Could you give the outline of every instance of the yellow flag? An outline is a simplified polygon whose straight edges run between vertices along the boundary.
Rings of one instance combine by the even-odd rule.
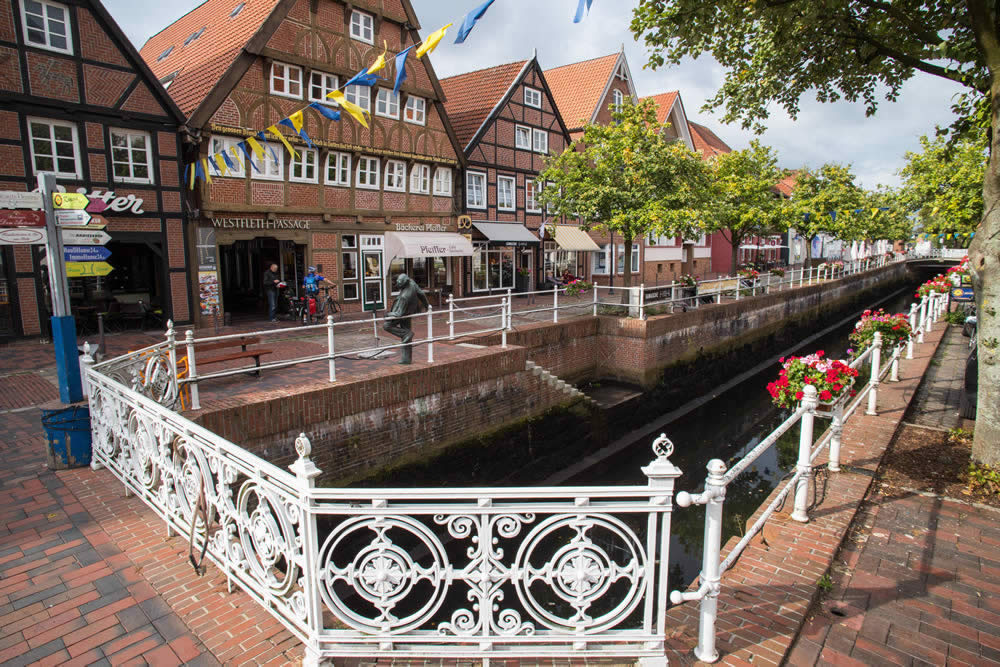
[[[257,142],[255,138],[251,137],[247,138],[247,143],[251,148],[258,160],[263,161],[266,156],[265,152],[262,146]]]
[[[346,100],[343,92],[336,90],[327,94],[327,97],[333,100],[353,117],[366,128],[369,127],[364,115],[364,110],[360,107]]]
[[[285,138],[276,125],[271,125],[268,129],[269,132],[276,136],[282,142],[286,148],[291,154],[293,159],[297,159],[298,157],[297,153],[294,149]]]
[[[228,171],[225,162],[221,154],[215,154],[213,157],[214,161],[218,168],[222,176],[228,176]]]
[[[365,74],[372,74],[383,69],[386,65],[385,57],[387,52],[387,43],[388,42],[384,41],[384,50],[367,70]]]
[[[212,182],[212,178],[210,174],[210,169],[208,163],[207,158],[202,158],[201,162],[202,162],[204,172],[206,180],[210,185]]]
[[[233,158],[240,167],[240,169],[244,169],[247,167],[244,163],[243,157],[239,149],[235,146],[231,146],[229,150]]]
[[[873,208],[872,211],[873,216],[877,215],[879,211],[879,209],[877,208]]]
[[[428,36],[423,42],[421,46],[415,52],[416,57],[419,58],[433,51],[444,37],[447,29],[454,24],[449,23]]]
[[[302,128],[303,124],[303,113],[301,109],[287,117],[292,124],[296,133],[300,132]]]
[[[189,189],[193,190],[195,182],[196,170],[192,164],[189,171],[190,176],[189,177]]]

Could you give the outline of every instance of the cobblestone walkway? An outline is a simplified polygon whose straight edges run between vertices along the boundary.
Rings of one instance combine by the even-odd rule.
[[[1000,511],[925,493],[903,491],[885,495],[874,485],[834,565],[830,595],[804,627],[787,659],[792,665],[1000,665]],[[915,398],[908,421],[931,428],[950,428],[958,425],[958,398],[968,347],[958,328],[950,327]]]

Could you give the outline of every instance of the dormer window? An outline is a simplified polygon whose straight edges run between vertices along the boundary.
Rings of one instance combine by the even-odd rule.
[[[69,11],[66,6],[45,0],[22,0],[22,20],[25,41],[32,46],[63,53],[73,53],[69,21]]]
[[[535,108],[541,108],[542,104],[540,91],[536,89],[528,87],[525,87],[524,92],[524,101],[525,105]]]
[[[168,57],[175,47],[172,45],[169,47],[157,57],[157,62],[161,61]]]
[[[372,15],[355,10],[353,10],[351,16],[350,33],[352,38],[370,44],[374,44],[374,20]]]
[[[202,27],[201,29],[193,33],[185,40],[184,45],[186,46],[198,39],[204,32],[206,28]]]
[[[164,77],[159,80],[165,91],[171,84],[178,74],[180,70],[177,70]]]
[[[241,1],[232,11],[230,15],[230,19],[236,17],[244,8],[246,3]]]

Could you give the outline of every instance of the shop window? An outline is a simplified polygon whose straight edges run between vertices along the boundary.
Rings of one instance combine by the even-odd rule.
[[[323,102],[327,102],[327,95],[339,88],[338,76],[318,71],[311,71],[310,76],[309,99],[313,101]]]
[[[114,179],[116,182],[149,184],[153,182],[152,173],[152,153],[151,140],[148,133],[132,130],[110,129],[112,162]]]
[[[528,106],[535,108],[541,108],[542,104],[541,99],[541,91],[528,87],[524,87],[524,103]]]
[[[395,119],[399,119],[399,97],[393,94],[392,90],[388,88],[381,88],[377,91],[375,110],[375,114],[381,116]]]
[[[374,20],[372,15],[360,11],[354,10],[351,14],[350,34],[352,38],[370,44],[374,44]]]
[[[528,179],[525,183],[526,211],[530,212],[541,213],[541,208],[537,199],[538,195],[540,192],[540,183],[534,180]]]
[[[533,132],[533,150],[538,153],[547,154],[548,152],[548,132],[544,130],[534,129]]]
[[[295,182],[318,183],[318,151],[314,149],[298,148],[297,155],[293,155],[290,164],[290,171],[289,180]]]
[[[610,244],[601,244],[600,246],[601,250],[593,252],[593,268],[592,273],[600,275],[608,275],[610,263]]]
[[[473,287],[474,291],[502,290],[514,287],[514,248],[491,248],[486,244],[475,244],[473,259]]]
[[[277,62],[273,62],[271,66],[270,87],[270,91],[272,94],[299,99],[302,97],[302,70],[300,67]]]
[[[385,182],[384,186],[385,190],[390,191],[405,192],[406,166],[404,162],[399,160],[388,160],[386,164],[385,175]]]
[[[259,159],[256,155],[252,155],[252,164],[257,167],[251,170],[251,177],[255,179],[266,180],[283,180],[283,168],[284,164],[283,155],[283,146],[267,142],[262,142],[261,145],[264,150],[264,157]]]
[[[497,187],[497,205],[499,210],[515,210],[516,206],[515,195],[515,179],[512,177],[502,176],[498,176]]]
[[[426,194],[430,192],[430,166],[418,164],[412,167],[410,181],[410,191],[413,193]]]
[[[439,167],[435,169],[434,182],[434,194],[444,196],[452,196],[452,170],[448,167]]]
[[[73,53],[72,40],[69,21],[69,12],[67,7],[61,4],[44,0],[23,0],[21,6],[22,22],[25,40],[30,45],[49,50],[64,53]]]
[[[34,118],[28,118],[31,141],[31,151],[35,174],[44,172],[53,173],[57,176],[75,179],[81,179],[79,159],[77,129],[75,124],[58,121]]]
[[[478,172],[467,171],[467,178],[466,190],[467,200],[467,206],[470,208],[486,209],[486,173]]]
[[[517,149],[531,150],[532,146],[531,128],[518,125],[515,128],[515,145]]]
[[[371,88],[367,86],[355,85],[347,87],[344,91],[346,100],[356,105],[365,111],[370,113],[371,105],[370,96]]]
[[[327,165],[326,184],[346,187],[350,187],[350,164],[351,158],[350,154],[337,152],[329,152],[327,156]]]
[[[379,158],[365,156],[361,156],[358,160],[356,179],[356,187],[366,189],[379,189],[380,185],[380,163]]]
[[[342,238],[341,269],[342,291],[342,301],[356,301],[359,297],[359,289],[358,282],[359,278],[357,236],[344,234]]]
[[[407,98],[404,115],[404,121],[420,125],[424,125],[426,121],[426,101],[424,98],[411,95]]]

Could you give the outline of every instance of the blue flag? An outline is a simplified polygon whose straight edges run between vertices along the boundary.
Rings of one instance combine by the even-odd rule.
[[[353,85],[374,86],[378,78],[375,74],[367,74],[366,70],[362,70],[344,84],[344,88]]]
[[[228,169],[232,171],[238,171],[237,167],[229,157],[227,153],[224,151],[221,155]]]
[[[594,0],[579,0],[578,7],[573,22],[578,23],[582,21],[584,14],[584,8],[588,13]]]
[[[406,68],[405,70],[406,59],[409,53],[414,48],[415,44],[402,51],[395,56],[396,76],[393,91],[394,96],[398,96],[399,89],[407,77]]]
[[[248,150],[246,142],[242,141],[237,144],[237,145],[246,157],[253,170],[260,172],[260,168],[259,168],[254,164],[252,155]],[[229,161],[224,152],[223,156],[226,160],[228,165]]]
[[[205,174],[200,161],[195,163],[195,174],[196,180],[205,180]]]
[[[279,160],[278,157],[273,148],[270,144],[265,131],[261,131],[255,136],[262,144],[268,148],[274,161],[278,164]]]
[[[462,44],[475,26],[478,20],[482,18],[488,9],[495,0],[488,0],[471,11],[465,16],[460,26],[454,44]]]
[[[340,121],[340,111],[332,109],[318,102],[312,102],[309,106],[317,110],[323,116],[330,120],[336,121]]]

